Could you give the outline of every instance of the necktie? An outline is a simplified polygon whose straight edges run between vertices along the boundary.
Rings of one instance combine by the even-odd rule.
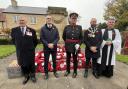
[[[24,36],[24,27],[21,27],[21,31],[23,36]]]

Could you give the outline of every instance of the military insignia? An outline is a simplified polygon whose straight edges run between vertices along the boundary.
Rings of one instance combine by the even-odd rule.
[[[32,32],[28,31],[27,30],[26,35],[31,36],[32,36]]]

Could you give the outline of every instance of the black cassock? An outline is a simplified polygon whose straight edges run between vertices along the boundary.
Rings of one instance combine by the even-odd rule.
[[[109,77],[113,76],[113,68],[115,64],[115,61],[116,57],[115,59],[116,52],[119,53],[120,53],[121,47],[121,37],[118,29],[102,29],[103,41],[101,47],[101,56],[98,60],[99,66],[99,74],[102,75],[106,75],[104,76]],[[108,41],[111,41],[112,43],[112,44],[108,46],[109,45],[104,44]]]
[[[12,41],[16,48],[16,51],[18,63],[22,68],[27,67],[28,67],[32,66],[33,68],[33,73],[34,71],[34,64],[35,60],[34,62],[35,54],[35,48],[38,42],[37,39],[36,33],[34,29],[27,27],[26,26],[26,31],[24,35],[23,34],[20,27],[14,27],[16,28],[12,28],[11,37],[12,37]],[[27,72],[26,69],[25,72]]]

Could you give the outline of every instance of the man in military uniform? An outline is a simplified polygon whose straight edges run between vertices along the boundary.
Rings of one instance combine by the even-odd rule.
[[[64,30],[63,35],[62,37],[65,42],[65,46],[67,58],[66,60],[67,68],[65,75],[66,76],[68,76],[70,73],[70,64],[71,54],[73,58],[74,70],[72,77],[75,78],[77,75],[77,64],[78,66],[77,56],[80,45],[82,41],[82,28],[81,26],[76,24],[78,16],[78,14],[76,13],[71,13],[69,16],[69,25],[65,26]]]
[[[96,25],[97,21],[95,18],[92,18],[90,22],[91,26],[88,30],[85,31],[84,36],[84,42],[86,46],[85,51],[86,57],[86,61],[85,65],[86,63],[84,77],[87,78],[88,76],[88,69],[90,62],[91,58],[92,59],[92,63],[93,75],[97,78],[99,78],[97,72],[97,60],[100,56],[100,48],[102,41],[102,35],[101,31],[97,29]]]
[[[11,37],[12,37],[12,41],[16,48],[17,60],[20,67],[21,65],[22,72],[25,78],[23,82],[23,84],[26,84],[28,81],[30,77],[31,79],[34,83],[36,82],[35,73],[35,59],[34,61],[35,55],[35,48],[37,44],[38,43],[36,34],[35,30],[27,26],[26,23],[27,22],[25,17],[20,17],[19,22],[19,26],[14,28],[12,28]]]
[[[53,24],[52,19],[53,18],[49,15],[47,16],[46,17],[46,23],[41,29],[41,33],[40,37],[42,44],[43,42],[44,57],[44,65],[45,75],[44,79],[48,79],[49,78],[48,71],[48,67],[50,53],[52,55],[53,67],[53,72],[55,77],[58,78],[59,77],[56,71],[56,60],[57,48],[57,44],[59,40],[59,35],[57,27]]]

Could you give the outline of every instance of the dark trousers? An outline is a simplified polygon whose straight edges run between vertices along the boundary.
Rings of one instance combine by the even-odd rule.
[[[48,69],[49,57],[51,53],[52,56],[53,68],[53,72],[56,72],[56,57],[57,51],[44,50],[44,68],[45,74],[48,74]]]
[[[31,77],[35,77],[35,64],[33,62],[31,65],[25,66],[21,66],[21,69],[24,76],[26,77],[30,76]]]
[[[91,59],[92,59],[92,66],[93,72],[97,72],[97,58],[86,58],[86,63],[85,70],[88,70]]]
[[[77,54],[69,52],[66,52],[67,56],[66,65],[67,63],[67,72],[70,72],[70,65],[71,55],[72,53],[73,59],[74,72],[77,73],[78,60],[77,59]]]
[[[113,76],[113,72],[114,66],[112,65],[105,66],[105,68],[103,68],[103,67],[100,63],[98,66],[98,74],[101,75],[108,77],[112,77]]]

